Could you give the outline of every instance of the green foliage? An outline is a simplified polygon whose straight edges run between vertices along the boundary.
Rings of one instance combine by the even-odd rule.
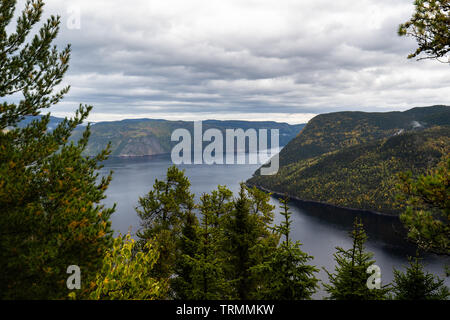
[[[408,172],[400,174],[401,183],[398,187],[401,192],[398,200],[406,202],[407,206],[406,210],[401,216],[402,221],[408,229],[408,237],[418,244],[422,249],[440,254],[450,255],[450,158],[447,154],[435,168],[429,170],[426,175],[420,175],[414,179],[411,172]]]
[[[175,294],[175,298],[184,300],[191,299],[195,299],[193,293],[195,286],[194,280],[193,278],[195,274],[193,257],[200,251],[199,244],[201,240],[199,233],[199,225],[198,220],[194,213],[187,214],[181,230],[181,236],[177,244],[178,254],[174,271],[176,275],[171,281],[171,287]]]
[[[261,263],[276,247],[279,237],[271,232],[270,225],[273,220],[273,206],[269,204],[270,196],[255,188],[251,189],[242,185],[239,197],[234,200],[232,192],[222,185],[209,194],[202,194],[199,205],[194,204],[192,195],[189,190],[189,180],[174,166],[168,169],[166,181],[156,181],[153,188],[147,196],[139,199],[141,205],[138,209],[144,227],[138,234],[141,239],[154,239],[160,255],[150,274],[157,278],[171,278],[169,295],[177,299],[223,299],[248,298],[255,294],[255,290],[264,280],[265,275],[254,274],[251,268]],[[194,212],[197,208],[201,217],[199,222]]]
[[[184,172],[179,170],[176,166],[172,166],[168,169],[165,181],[156,179],[152,190],[145,196],[139,198],[139,206],[136,210],[142,220],[144,231],[140,233],[140,237],[153,236],[161,230],[165,230],[179,228],[185,213],[191,211],[194,206],[194,195],[190,193],[190,183]]]
[[[270,225],[273,220],[273,206],[269,204],[270,196],[256,189],[250,189],[242,185],[239,197],[234,200],[232,192],[222,185],[209,194],[203,194],[200,198],[200,203],[197,207],[201,218],[199,223],[193,214],[183,222],[182,233],[177,245],[177,260],[171,284],[175,297],[183,299],[243,299],[252,297],[256,295],[255,290],[264,281],[265,277],[252,271],[252,267],[261,263],[276,247],[278,236],[273,234],[270,230]]]
[[[231,204],[232,193],[224,187],[220,186],[210,194],[203,194],[200,199],[200,207],[201,223],[196,229],[197,239],[195,253],[193,249],[182,256],[191,269],[191,273],[189,279],[191,280],[189,294],[185,295],[186,298],[195,300],[216,299],[225,299],[230,297],[230,293],[231,288],[225,278],[224,269],[225,258],[222,253],[219,246],[221,234],[221,215],[226,213],[227,210],[232,208]],[[179,274],[179,278],[187,279]],[[189,239],[187,243],[193,243]]]
[[[192,261],[194,266],[193,275],[194,273],[193,282],[195,285],[192,294],[192,299],[227,299],[231,297],[231,287],[225,276],[224,265],[227,259],[221,250],[222,225],[223,217],[233,209],[232,196],[232,192],[223,186],[218,186],[218,189],[209,194],[202,194],[199,207],[201,216],[201,222],[199,230],[200,241],[198,250]]]
[[[379,289],[369,289],[367,285],[368,274],[366,270],[376,262],[372,260],[373,254],[369,252],[365,252],[365,248],[364,244],[367,238],[360,220],[355,218],[353,231],[350,234],[353,241],[353,245],[351,249],[346,250],[340,247],[336,247],[337,251],[334,255],[336,263],[334,275],[326,270],[329,278],[330,284],[324,284],[325,289],[330,295],[327,299],[340,300],[381,300],[385,299],[389,289],[385,286]]]
[[[450,293],[448,287],[445,286],[444,281],[433,275],[424,271],[424,266],[420,263],[420,259],[416,257],[414,259],[410,257],[409,262],[410,264],[405,273],[403,273],[398,270],[394,269],[394,279],[393,292],[395,295],[394,299],[401,300],[444,300],[450,298]]]
[[[419,59],[438,59],[446,56],[450,49],[450,2],[447,0],[414,0],[415,12],[410,20],[399,26],[398,34],[401,36],[410,36],[416,39],[418,47],[415,51],[408,56],[408,60],[423,54],[427,56]],[[450,60],[442,62],[450,63]]]
[[[106,208],[100,203],[111,179],[111,175],[98,179],[97,170],[101,168],[98,163],[107,158],[108,151],[104,150],[94,157],[89,158],[82,156],[89,139],[89,126],[76,142],[68,142],[73,130],[86,119],[92,107],[81,105],[73,119],[65,119],[52,131],[47,130],[50,114],[45,115],[23,126],[18,123],[26,117],[39,115],[41,110],[57,104],[68,91],[68,86],[54,93],[56,87],[60,84],[69,65],[70,46],[59,52],[52,44],[59,31],[60,18],[52,16],[42,26],[38,25],[43,12],[43,0],[27,1],[13,32],[9,35],[6,30],[14,15],[16,0],[6,0],[0,2],[0,97],[7,100],[0,104],[0,267],[0,299],[57,299],[67,297],[67,266],[78,265],[81,269],[83,281],[79,297],[86,297],[90,288],[84,285],[93,279],[101,264],[105,250],[111,246],[112,234],[109,218],[115,209]],[[20,97],[20,101],[12,104],[13,95]],[[38,28],[38,33],[30,38],[30,33]]]
[[[156,180],[152,190],[145,196],[139,198],[139,206],[136,210],[142,222],[142,228],[137,235],[141,239],[141,243],[145,243],[151,239],[155,239],[160,256],[152,272],[155,276],[163,278],[168,278],[173,272],[174,265],[177,258],[177,251],[176,247],[180,234],[182,224],[187,215],[190,215],[194,207],[194,195],[190,193],[190,183],[184,172],[179,170],[175,165],[168,169],[165,181],[160,180]]]
[[[421,129],[414,126],[416,122],[427,128],[440,125],[450,126],[450,106],[436,106],[415,108],[402,112],[387,112],[383,113],[379,112],[374,113],[362,112],[341,112],[321,114],[311,119],[303,130],[280,151],[280,164],[282,167],[293,163],[313,158],[348,147],[367,143],[389,137],[399,133],[401,130],[406,131]]]
[[[245,187],[241,184],[241,189],[238,197],[235,202],[233,210],[227,215],[224,228],[224,247],[231,260],[227,267],[228,277],[232,279],[236,292],[236,297],[243,300],[250,298],[250,293],[256,286],[254,280],[251,279],[250,268],[252,264],[251,257],[251,250],[256,244],[258,236],[256,231],[257,227],[256,216],[250,215],[250,204],[245,191]]]
[[[280,199],[282,212],[281,210],[280,214],[284,217],[284,221],[280,224],[281,225],[275,226],[274,230],[281,235],[285,236],[285,240],[284,242],[288,243],[290,239],[289,238],[291,227],[292,222],[291,218],[291,214],[292,214],[289,210],[289,198],[286,194],[283,199]]]
[[[234,201],[234,207],[224,218],[223,224],[222,249],[227,258],[226,263],[224,267],[226,276],[234,289],[233,298],[242,299],[251,299],[256,293],[256,289],[263,279],[260,274],[254,273],[252,267],[261,263],[266,259],[268,254],[274,250],[279,238],[270,231],[270,225],[273,220],[273,206],[269,204],[270,196],[254,188],[251,189],[242,184],[238,197]]]
[[[167,281],[155,279],[149,276],[150,271],[155,264],[158,258],[158,252],[149,240],[145,245],[144,250],[133,254],[135,247],[135,242],[128,233],[125,237],[120,236],[114,239],[113,248],[107,252],[103,260],[103,265],[94,282],[90,283],[94,291],[90,294],[90,299],[99,300],[129,300],[133,299],[146,300],[162,299],[166,294],[167,286]]]
[[[269,176],[254,175],[247,183],[280,193],[287,193],[291,196],[304,200],[323,202],[339,206],[396,214],[404,212],[404,203],[396,201],[395,189],[399,181],[397,176],[400,172],[411,171],[415,175],[422,174],[437,164],[443,155],[450,151],[450,126],[436,126],[428,129],[404,132],[394,136],[343,148],[315,157],[297,161],[281,167],[277,175]],[[301,139],[302,133],[297,139]]]
[[[314,258],[303,252],[300,248],[301,244],[297,240],[294,244],[289,238],[291,221],[288,203],[288,198],[281,200],[283,210],[281,213],[285,219],[280,225],[275,227],[276,232],[285,237],[285,241],[283,241],[279,247],[275,249],[263,263],[252,268],[256,273],[265,274],[265,283],[259,287],[257,297],[261,299],[292,300],[310,299],[317,289],[318,279],[313,275],[320,270],[306,263]]]

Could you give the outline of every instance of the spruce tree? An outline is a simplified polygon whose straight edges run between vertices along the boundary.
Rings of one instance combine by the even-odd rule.
[[[78,143],[68,142],[73,130],[86,119],[92,106],[80,106],[74,118],[64,120],[53,131],[47,130],[51,114],[43,115],[25,126],[18,124],[27,117],[40,115],[42,111],[57,104],[69,90],[69,86],[56,91],[69,66],[70,46],[60,51],[52,43],[58,35],[61,18],[52,16],[39,27],[44,5],[43,0],[28,0],[11,33],[7,33],[7,28],[12,22],[16,6],[16,0],[2,0],[0,4],[0,98],[5,101],[0,103],[0,299],[58,299],[67,297],[70,291],[66,288],[67,268],[71,265],[78,265],[81,270],[82,287],[77,296],[87,296],[90,283],[101,265],[104,253],[112,243],[112,233],[109,220],[114,208],[106,208],[100,204],[112,175],[98,179],[99,163],[107,157],[108,151],[104,151],[95,157],[86,157],[81,154],[88,144],[89,125]],[[38,33],[31,37],[31,33],[38,28]]]
[[[177,255],[175,263],[175,277],[171,281],[171,288],[173,292],[173,296],[177,299],[187,300],[194,299],[193,294],[195,285],[194,282],[194,267],[195,261],[193,261],[200,250],[199,245],[200,241],[199,228],[199,223],[196,216],[193,212],[189,212],[185,218],[181,230],[181,235],[177,242]]]
[[[210,194],[205,193],[200,198],[200,203],[198,206],[200,217],[200,224],[194,215],[192,219],[187,220],[182,229],[182,234],[178,246],[179,253],[176,270],[176,276],[172,282],[172,286],[177,298],[184,299],[202,300],[211,299],[226,299],[230,297],[230,287],[225,278],[224,269],[224,263],[225,257],[220,247],[220,243],[223,217],[233,208],[232,196],[232,192],[224,186],[218,186],[217,190],[213,190]]]
[[[268,202],[270,197],[256,189],[249,189],[242,183],[238,197],[234,201],[234,208],[224,218],[223,224],[222,245],[222,249],[226,257],[226,264],[224,265],[226,276],[233,288],[232,297],[244,300],[252,298],[256,295],[256,289],[262,281],[261,275],[253,271],[253,267],[263,262],[266,257],[275,249],[277,237],[272,234],[269,228],[273,214],[273,207]]]
[[[444,284],[444,280],[440,279],[432,274],[424,271],[424,267],[417,256],[416,258],[409,257],[409,265],[404,274],[398,270],[394,269],[394,276],[393,293],[395,294],[394,298],[398,300],[444,300],[450,298],[450,293],[448,287]]]
[[[165,181],[157,179],[148,194],[139,198],[139,205],[136,210],[141,220],[142,229],[137,234],[140,239],[141,248],[148,241],[156,241],[160,256],[152,271],[155,277],[167,278],[173,275],[177,257],[177,244],[179,240],[182,226],[185,219],[191,215],[195,207],[194,200],[194,196],[190,191],[190,183],[184,172],[180,170],[175,165],[168,168]]]
[[[222,221],[221,217],[232,209],[231,191],[219,185],[218,190],[214,190],[211,194],[204,194],[201,198],[200,208],[201,218],[200,231],[199,229],[200,239],[200,249],[196,256],[194,269],[196,288],[194,292],[194,297],[201,299],[227,299],[231,297],[230,292],[231,288],[225,278],[224,263],[225,265],[225,257],[220,250],[220,245],[222,226]]]
[[[222,223],[223,217],[230,213],[233,207],[233,193],[226,186],[218,185],[217,190],[213,190],[210,194],[205,194],[205,198],[201,201],[201,205],[200,209],[205,209],[201,211],[203,217],[206,213],[210,213],[210,216],[208,217],[208,221],[212,228],[215,233],[215,237],[217,237],[217,234],[220,230]]]
[[[256,237],[253,231],[254,222],[250,214],[249,202],[243,186],[241,186],[239,196],[236,200],[234,209],[230,214],[225,231],[228,253],[231,261],[229,271],[233,284],[236,289],[236,297],[243,300],[250,298],[250,292],[253,288],[252,280],[250,278],[250,274],[249,269],[251,265],[250,251],[256,242]]]
[[[340,300],[380,300],[385,299],[389,290],[385,285],[379,289],[368,289],[367,282],[369,276],[366,270],[376,262],[372,260],[373,254],[369,252],[365,252],[365,242],[367,237],[364,231],[362,222],[357,218],[355,218],[352,232],[350,234],[353,241],[353,245],[351,249],[346,250],[340,247],[336,247],[337,251],[334,255],[336,263],[334,275],[325,270],[329,277],[330,284],[324,284],[325,289],[330,295],[327,299]]]
[[[314,258],[303,252],[300,248],[301,245],[299,241],[293,242],[290,239],[291,214],[288,204],[289,198],[281,199],[282,216],[285,218],[280,225],[275,227],[275,231],[286,239],[276,248],[266,261],[260,265],[255,267],[254,270],[265,275],[265,283],[258,288],[258,298],[264,299],[283,300],[293,300],[310,299],[317,289],[318,279],[313,275],[320,270],[306,263]]]

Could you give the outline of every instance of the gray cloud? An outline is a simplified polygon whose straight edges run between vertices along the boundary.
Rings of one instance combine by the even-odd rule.
[[[171,118],[270,119],[292,122],[302,122],[319,113],[343,110],[366,110],[370,111],[401,110],[416,106],[436,104],[449,104],[450,80],[448,67],[433,61],[412,61],[405,58],[416,46],[412,39],[399,38],[396,33],[398,24],[408,19],[413,11],[412,0],[371,0],[351,1],[311,0],[307,1],[245,0],[135,0],[131,2],[106,0],[47,0],[47,14],[62,14],[63,27],[57,44],[71,43],[73,48],[71,67],[65,82],[73,86],[64,103],[51,111],[58,115],[69,114],[79,102],[96,105],[91,117],[94,121],[136,117]],[[67,8],[77,6],[81,11],[81,30],[71,30],[66,27],[68,17]]]

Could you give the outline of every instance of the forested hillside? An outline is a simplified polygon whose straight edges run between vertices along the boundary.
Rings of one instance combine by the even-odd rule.
[[[399,213],[401,209],[396,202],[393,190],[398,182],[397,174],[404,171],[412,171],[414,175],[424,173],[429,169],[436,165],[443,156],[450,152],[450,107],[442,106],[435,106],[426,108],[416,108],[403,112],[376,113],[348,112],[320,115],[310,121],[301,133],[283,149],[280,155],[281,168],[275,176],[260,176],[257,172],[247,183],[281,193],[285,193],[303,200],[323,202],[340,206],[389,213]]]
[[[342,112],[323,114],[318,115],[309,122],[302,132],[283,149],[280,154],[280,161],[281,165],[286,165],[297,161],[311,158],[319,155],[346,147],[376,140],[381,138],[390,137],[396,134],[409,130],[416,130],[431,127],[437,125],[450,125],[450,107],[446,106],[434,106],[430,107],[415,108],[402,112],[371,113],[361,112]]]

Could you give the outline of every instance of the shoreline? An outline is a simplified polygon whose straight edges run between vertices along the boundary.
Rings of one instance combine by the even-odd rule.
[[[166,152],[168,153],[160,153],[148,155],[110,155],[109,154],[108,159],[124,159],[141,158],[146,158],[160,156],[165,156],[170,155],[170,152]]]
[[[318,206],[326,207],[342,209],[350,211],[354,211],[356,213],[362,213],[391,218],[398,218],[395,220],[399,220],[399,215],[380,212],[364,209],[353,208],[336,205],[324,202],[309,200],[305,200],[288,194],[289,199],[300,203],[307,204],[320,205]],[[270,193],[277,198],[283,198],[286,194],[271,190],[261,186],[252,184],[247,182],[244,184],[250,187],[255,187],[265,192]]]

